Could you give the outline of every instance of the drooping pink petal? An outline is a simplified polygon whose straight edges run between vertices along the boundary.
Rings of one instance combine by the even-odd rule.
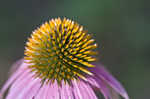
[[[64,99],[68,97],[66,91],[65,87],[65,83],[66,82],[62,81],[59,91],[60,91],[60,95],[61,99]]]
[[[114,89],[110,88],[111,94],[111,99],[120,99],[120,96],[119,95]]]
[[[74,99],[74,96],[73,95],[71,86],[67,83],[66,84],[63,80],[61,83],[61,85],[59,90],[61,98],[62,99]]]
[[[104,80],[99,79],[95,79],[97,78],[95,77],[91,78],[88,78],[88,82],[94,87],[96,87],[100,90],[103,95],[105,99],[111,99],[111,95],[108,87],[103,81]]]
[[[129,99],[127,92],[125,90],[119,82],[108,72],[107,71],[104,67],[100,66],[98,66],[96,67],[91,69],[91,71],[95,74],[97,74],[95,75],[102,79],[109,85],[117,92],[126,99]]]
[[[3,87],[0,91],[0,92],[3,96],[4,93],[8,88],[14,81],[23,71],[24,70],[19,70],[21,71],[18,71],[11,76],[7,81]]]
[[[30,89],[28,92],[27,94],[26,92],[25,99],[36,99],[34,97],[36,96],[39,91],[41,87],[41,83],[37,82],[38,83],[34,83],[36,84],[32,87]],[[45,99],[47,98],[42,98]]]
[[[20,68],[15,71],[14,72],[9,78],[5,84],[0,91],[0,92],[3,96],[4,93],[13,82],[19,77],[20,77],[20,75],[24,73],[26,68],[25,67],[23,62],[20,67],[18,67]]]
[[[48,89],[49,91],[49,84],[46,84],[46,87],[43,94],[43,99],[49,99],[48,95],[49,93]],[[36,98],[35,97],[35,99],[36,99]]]
[[[12,74],[23,64],[24,60],[23,58],[18,60],[11,66],[9,73],[11,75]]]
[[[96,94],[95,96],[94,92],[90,86],[85,82],[81,80],[74,80],[72,81],[73,87],[73,91],[75,98],[76,99],[97,99]]]
[[[28,83],[23,86],[25,86],[20,92],[16,98],[17,99],[28,99],[25,97],[29,94],[32,94],[28,92],[38,84],[39,86],[36,87],[39,88],[40,86],[39,79],[38,78],[34,79],[30,79],[32,80]],[[38,91],[38,90],[37,89],[37,91]]]
[[[66,92],[68,97],[70,97],[67,99],[74,99],[72,88],[72,86],[70,86],[67,82],[65,85],[64,92]],[[64,97],[64,99],[65,99],[65,98]]]
[[[82,93],[84,93],[88,96],[87,97],[86,99],[97,99],[97,97],[95,93],[94,92],[94,91],[88,83],[81,81],[80,80],[80,85],[79,86],[81,90],[82,88]]]
[[[46,96],[50,98],[48,99],[59,99],[60,97],[59,87],[57,82],[55,80],[54,83],[49,83],[49,85],[48,96]]]
[[[24,89],[28,84],[28,83],[32,82],[32,76],[34,76],[28,73],[30,72],[27,71],[23,71],[25,72],[21,75],[19,77],[12,85],[10,88],[9,92],[7,96],[7,99],[11,99],[13,97],[17,97],[18,96],[18,92],[19,94],[22,89],[23,91],[23,87]]]
[[[73,92],[75,99],[84,99],[80,90],[78,86],[78,83],[80,83],[75,80],[72,81],[73,87]]]
[[[46,84],[42,85],[38,92],[34,98],[37,99],[49,99],[47,96],[48,91],[49,87],[49,84],[44,83]]]

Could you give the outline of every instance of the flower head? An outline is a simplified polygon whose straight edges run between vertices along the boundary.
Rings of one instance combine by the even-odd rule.
[[[126,92],[117,80],[108,73],[106,69],[99,64],[95,64],[91,63],[96,60],[94,55],[96,55],[95,49],[97,46],[94,40],[88,32],[82,29],[84,28],[75,22],[65,18],[62,20],[59,18],[57,18],[45,23],[33,32],[28,40],[26,44],[25,51],[25,55],[24,59],[20,60],[18,65],[19,65],[18,69],[16,70],[6,83],[0,92],[0,97],[4,94],[8,87],[10,87],[6,97],[8,99],[12,99],[13,96],[16,99],[97,99],[95,91],[101,92],[105,99],[117,99],[119,96],[119,94],[125,98],[125,99],[129,99]]]
[[[95,54],[95,52],[91,50],[94,49],[98,46],[95,44],[93,44],[94,40],[90,38],[92,37],[84,31],[82,26],[80,26],[76,23],[73,21],[69,20],[65,18],[62,20],[59,18],[47,22],[33,32],[26,45],[25,55],[25,60],[28,60],[28,63],[32,63],[33,64],[29,66],[32,70],[36,72],[36,76],[39,77],[45,81],[46,80],[55,80],[59,83],[63,80],[69,82],[73,79],[78,79],[78,77],[85,79],[84,75],[87,74],[91,75],[92,73],[86,69],[88,68],[86,67],[94,67],[93,65],[88,62],[95,61],[95,59],[91,55]]]

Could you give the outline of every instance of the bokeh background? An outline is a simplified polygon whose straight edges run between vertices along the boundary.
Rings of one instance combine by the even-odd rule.
[[[66,17],[76,21],[83,25],[94,37],[98,43],[99,47],[98,49],[100,53],[99,57],[99,61],[104,64],[115,77],[123,84],[129,95],[133,99],[150,99],[150,85],[149,87],[150,81],[150,45],[150,14],[149,12],[150,8],[149,3],[150,5],[150,0],[0,0],[0,88],[4,83],[8,76],[9,69],[14,62],[18,59],[23,57],[24,50],[24,46],[27,39],[33,30],[38,26],[48,20],[52,18],[59,17]]]

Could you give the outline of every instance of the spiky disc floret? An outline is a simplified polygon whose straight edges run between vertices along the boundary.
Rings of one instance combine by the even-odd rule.
[[[84,31],[82,26],[80,26],[76,23],[75,22],[65,18],[62,21],[59,17],[58,19],[53,19],[48,22],[45,23],[34,31],[26,44],[25,53],[25,60],[29,60],[27,62],[33,65],[28,66],[32,69],[31,70],[35,72],[36,76],[42,78],[40,79],[47,80],[47,81],[52,80],[52,81],[56,80],[60,83],[63,80],[68,82],[72,79],[76,79],[80,78],[85,79],[85,74],[93,75],[92,74],[91,72],[86,69],[89,67],[95,67],[89,62],[95,61],[95,57],[91,57],[96,54],[93,50],[97,47],[90,35],[85,31]]]

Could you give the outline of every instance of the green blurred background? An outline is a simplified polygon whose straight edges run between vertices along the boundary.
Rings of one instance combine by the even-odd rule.
[[[66,17],[76,21],[85,27],[91,33],[92,33],[99,45],[98,51],[100,52],[99,61],[103,63],[116,78],[123,84],[129,95],[133,99],[150,99],[150,65],[150,50],[150,45],[149,47],[150,39],[150,14],[149,12],[150,8],[149,3],[150,5],[150,0],[73,0],[39,0],[0,0],[0,87],[7,78],[9,69],[12,63],[19,59],[23,57],[24,50],[24,46],[27,39],[33,30],[38,26],[48,20],[52,18],[59,17]]]

